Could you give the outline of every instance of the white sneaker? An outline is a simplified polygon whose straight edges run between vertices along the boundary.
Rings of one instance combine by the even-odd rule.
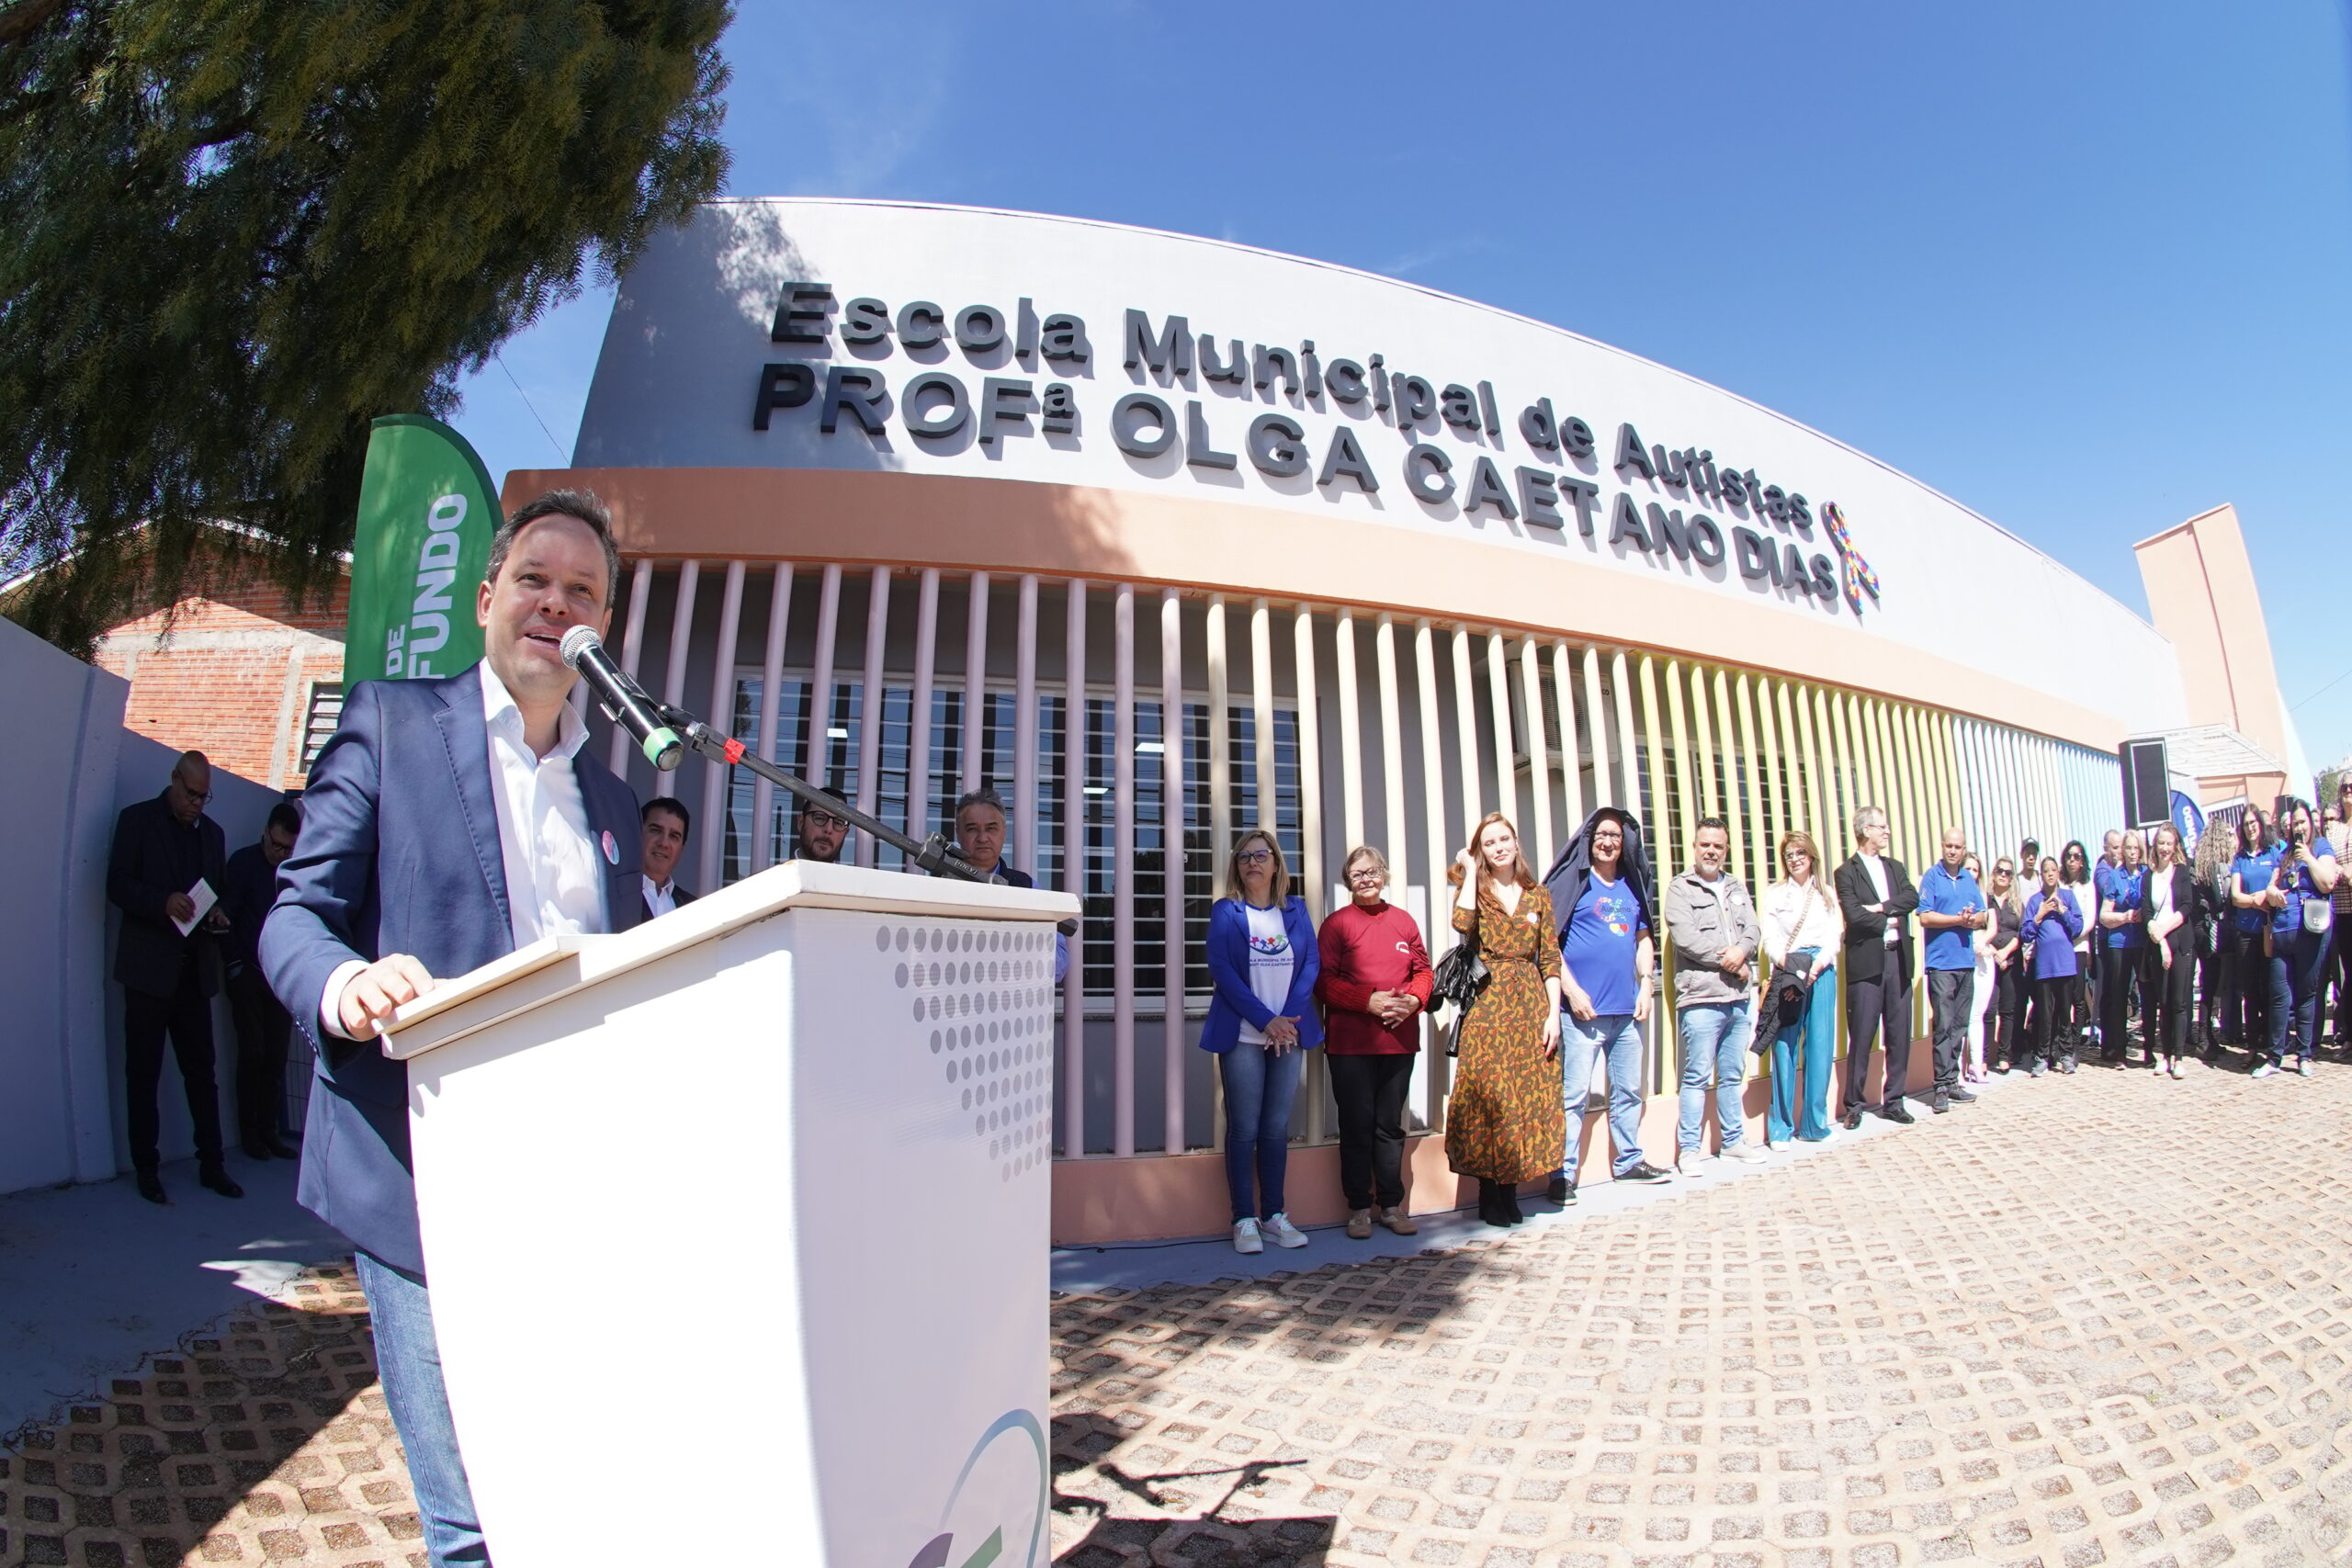
[[[2298,1058],[2296,1069],[2301,1076],[2309,1077],[2312,1072],[2312,1058],[2308,1056]]]
[[[2263,1078],[2274,1075],[2279,1070],[2278,1066],[2268,1061],[2265,1061],[2255,1067],[2249,1075],[2251,1078]]]
[[[2169,1065],[2169,1076],[2175,1079],[2182,1079],[2185,1076],[2180,1062],[2177,1058],[2173,1058]]]
[[[1767,1146],[1772,1152],[1779,1153],[1787,1151],[1791,1145],[1788,1140],[1774,1140],[1769,1142]]]
[[[1253,1255],[1262,1252],[1262,1243],[1259,1223],[1254,1219],[1243,1219],[1236,1222],[1233,1227],[1233,1240],[1236,1252]]]
[[[1303,1247],[1308,1245],[1309,1238],[1288,1221],[1286,1213],[1278,1213],[1263,1222],[1263,1233],[1278,1246],[1290,1248]]]
[[[1721,1150],[1722,1157],[1746,1163],[1759,1163],[1769,1158],[1767,1152],[1758,1145],[1744,1139]]]
[[[1679,1153],[1675,1164],[1674,1174],[1685,1179],[1695,1179],[1703,1178],[1707,1174],[1706,1166],[1708,1160],[1696,1150],[1685,1150]]]

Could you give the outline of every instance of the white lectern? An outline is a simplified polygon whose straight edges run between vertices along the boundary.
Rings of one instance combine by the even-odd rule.
[[[792,862],[625,933],[541,942],[447,985],[406,1009],[384,1049],[406,1061],[422,1235],[450,1402],[484,1529],[501,1568],[568,1568],[650,1562],[824,1564],[851,1568],[1041,1568],[1049,1559],[1046,1399],[1054,923],[1079,911],[1071,896]]]

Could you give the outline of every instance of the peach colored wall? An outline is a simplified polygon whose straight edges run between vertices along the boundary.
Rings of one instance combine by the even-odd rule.
[[[2289,752],[2271,646],[2256,584],[2234,507],[2224,503],[2133,546],[2154,626],[2176,645],[2190,724],[2227,724],[2282,760]],[[2283,774],[2201,780],[2207,799],[2222,799],[2242,793],[2262,800],[2284,786]]]
[[[1057,1247],[1218,1235],[1232,1223],[1221,1153],[1201,1151],[1172,1157],[1160,1155],[1055,1160],[1052,1164],[1052,1240]],[[1293,1149],[1285,1180],[1288,1213],[1301,1225],[1340,1224],[1347,1213],[1339,1180],[1335,1144]],[[1419,1134],[1408,1140],[1407,1153],[1408,1210],[1420,1215],[1458,1207],[1476,1198],[1476,1181],[1454,1175],[1446,1160],[1442,1134]],[[1668,1091],[1647,1097],[1639,1133],[1647,1159],[1663,1168],[1673,1163],[1679,1111],[1677,1095]],[[1611,1145],[1605,1115],[1592,1113],[1582,1127],[1579,1188],[1610,1181]],[[1759,1076],[1747,1085],[1745,1138],[1761,1139],[1770,1080]],[[1906,1082],[1922,1085],[1933,1078],[1930,1042],[1917,1040]],[[1832,1075],[1830,1111],[1837,1111],[1843,1064]],[[1873,1064],[1871,1093],[1883,1082],[1883,1065]],[[1544,1183],[1534,1181],[1521,1190],[1539,1193]]]
[[[511,471],[503,491],[506,506],[560,484],[591,487],[610,504],[624,554],[667,558],[797,558],[957,567],[1165,584],[1317,601],[1577,635],[1597,640],[1756,666],[1996,720],[2101,750],[2113,750],[2122,731],[2115,719],[2010,682],[1973,665],[1860,636],[1845,625],[1725,595],[1703,598],[1677,580],[1641,581],[1576,560],[1514,558],[1499,571],[1493,557],[1407,530],[1381,530],[1377,550],[1361,522],[1286,514],[1275,529],[1261,508],[1092,488],[941,475],[752,468],[596,468]]]

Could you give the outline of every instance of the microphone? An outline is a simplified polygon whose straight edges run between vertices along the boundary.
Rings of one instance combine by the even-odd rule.
[[[654,714],[650,701],[634,681],[613,662],[594,627],[576,624],[564,636],[560,646],[562,661],[583,678],[606,716],[638,740],[641,752],[658,772],[675,770],[684,751],[678,735]]]

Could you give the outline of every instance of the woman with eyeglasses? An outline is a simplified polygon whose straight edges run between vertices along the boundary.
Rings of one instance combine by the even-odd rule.
[[[2067,841],[2061,854],[2061,879],[2082,919],[2072,942],[2075,960],[2064,993],[2067,1012],[2058,1021],[2064,1028],[2063,1071],[2072,1073],[2075,1059],[2092,1039],[2093,1010],[2091,986],[2095,972],[2098,932],[2096,922],[2097,905],[2089,856],[2084,841],[2077,840]]]
[[[1432,996],[1433,976],[1421,933],[1411,916],[1385,898],[1391,873],[1382,851],[1365,844],[1349,852],[1342,873],[1352,900],[1327,917],[1317,935],[1320,963],[1315,991],[1326,1012],[1326,1060],[1338,1114],[1340,1176],[1350,1213],[1345,1231],[1351,1239],[1369,1239],[1376,1224],[1397,1235],[1417,1235],[1418,1225],[1406,1211],[1402,1169],[1406,1106],[1419,1044],[1417,1021]]]
[[[1563,970],[1551,899],[1523,855],[1512,823],[1499,812],[1485,816],[1447,875],[1457,891],[1451,918],[1454,931],[1474,940],[1490,979],[1455,1027],[1457,1065],[1447,1111],[1446,1150],[1453,1169],[1479,1181],[1481,1219],[1497,1227],[1521,1223],[1517,1186],[1562,1167],[1566,1122],[1558,1055]]]
[[[2269,1042],[2268,1055],[2252,1076],[2263,1077],[2284,1068],[2310,1076],[2315,1057],[2318,1000],[2333,924],[2332,897],[2341,874],[2328,840],[2319,837],[2310,805],[2290,798],[2282,802],[2274,824],[2279,840],[2272,880],[2259,894],[2267,912]]]
[[[1836,966],[1844,941],[1844,924],[1837,895],[1819,873],[1815,842],[1809,833],[1798,829],[1783,835],[1778,850],[1783,878],[1769,886],[1758,911],[1762,944],[1772,975],[1785,968],[1803,968],[1805,994],[1802,1010],[1793,1021],[1778,1025],[1770,1051],[1770,1097],[1767,1111],[1767,1144],[1772,1150],[1785,1149],[1792,1136],[1813,1143],[1832,1137],[1827,1098],[1837,1040],[1838,982]]]
[[[2179,832],[2169,821],[2154,829],[2151,868],[2147,879],[2147,930],[2154,954],[2142,975],[2143,992],[2156,997],[2156,1026],[2149,1034],[2149,1065],[2154,1071],[2177,1079],[2183,1076],[2180,1061],[2193,1007],[2195,876],[2182,856]]]
[[[1286,1216],[1284,1185],[1291,1117],[1306,1051],[1320,1043],[1324,1032],[1313,1000],[1320,953],[1305,899],[1293,894],[1283,852],[1272,832],[1254,828],[1237,840],[1229,863],[1226,896],[1211,906],[1204,952],[1214,990],[1198,1044],[1217,1055],[1226,1105],[1226,1168],[1234,1216],[1233,1241],[1238,1253],[1259,1254],[1266,1238],[1283,1247],[1304,1247],[1308,1240]]]
[[[2013,863],[2005,856],[1996,862],[1987,891],[1994,922],[1976,934],[1992,966],[1989,1000],[1980,998],[1984,1058],[1979,1065],[1978,1081],[1984,1081],[1986,1067],[2007,1074],[2024,1049],[2019,1028],[2025,1008],[2024,987],[2020,981],[2019,952],[2022,944],[2023,909]]]

